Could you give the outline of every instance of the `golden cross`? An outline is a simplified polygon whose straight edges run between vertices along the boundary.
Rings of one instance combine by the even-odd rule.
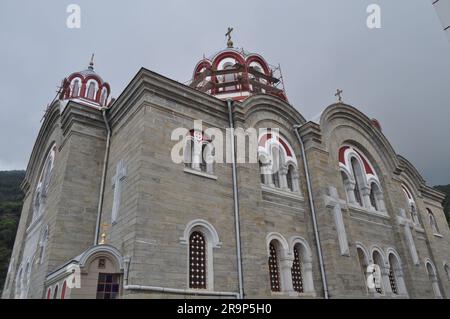
[[[338,97],[338,101],[341,102],[342,102],[342,96],[343,90],[337,89],[337,94],[336,92],[335,96]]]
[[[227,46],[231,48],[232,46],[233,48],[233,41],[231,39],[231,34],[234,29],[235,28],[229,27],[228,26],[228,30],[226,34],[224,35],[228,37]]]

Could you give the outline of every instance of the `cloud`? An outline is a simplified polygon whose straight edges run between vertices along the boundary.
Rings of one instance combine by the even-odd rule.
[[[113,95],[118,96],[137,71],[143,66],[181,82],[189,81],[195,64],[204,54],[209,55],[225,47],[226,43],[225,32],[229,25],[235,29],[233,38],[235,45],[261,54],[272,64],[281,63],[289,101],[309,120],[334,101],[336,88],[344,89],[344,101],[358,108],[369,116],[379,119],[385,133],[397,152],[408,158],[431,184],[450,184],[450,148],[448,143],[450,110],[450,47],[437,16],[430,2],[421,0],[377,1],[381,8],[382,29],[369,30],[366,25],[366,7],[373,2],[360,0],[338,1],[240,1],[230,0],[226,3],[213,1],[167,1],[161,2],[137,1],[77,1],[81,8],[81,29],[67,29],[66,24],[68,1],[23,1],[17,0],[0,3],[0,40],[3,44],[0,51],[1,74],[0,83],[0,169],[25,168],[37,134],[45,105],[51,101],[62,78],[73,72],[87,67],[91,52],[96,52],[96,70],[112,85]]]

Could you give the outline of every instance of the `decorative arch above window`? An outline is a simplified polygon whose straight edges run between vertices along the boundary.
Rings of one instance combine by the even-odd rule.
[[[75,97],[79,97],[81,88],[81,84],[82,82],[80,78],[75,78],[71,81],[70,86],[71,90],[70,97],[75,98]]]
[[[99,87],[99,85],[97,81],[92,79],[90,80],[88,80],[86,84],[86,95],[85,97],[90,100],[96,100],[97,95]]]
[[[428,216],[428,220],[434,234],[436,235],[440,235],[440,234],[437,222],[435,217],[432,211],[428,208],[426,208]]]
[[[213,144],[210,138],[202,132],[192,129],[187,136],[183,154],[184,154],[184,162],[186,167],[197,171],[204,172],[210,174],[214,174],[214,156],[215,152]]]
[[[199,289],[214,290],[213,249],[221,247],[221,243],[216,230],[209,222],[201,219],[197,219],[188,223],[182,236],[179,242],[188,246],[188,287],[191,289]]]
[[[443,297],[442,296],[439,285],[439,281],[437,275],[436,268],[433,263],[428,257],[425,261],[426,270],[429,278],[429,280],[431,283],[432,289],[435,297],[439,299]]]
[[[263,185],[289,192],[300,193],[298,167],[297,160],[293,149],[289,143],[275,131],[267,130],[267,132],[260,135],[258,143],[258,158],[260,167],[261,181]]]
[[[402,184],[402,190],[405,196],[407,208],[407,210],[405,211],[409,212],[409,217],[416,225],[420,225],[420,222],[419,217],[417,211],[417,206],[410,190],[409,187],[404,184]]]
[[[406,286],[404,280],[403,270],[402,263],[400,257],[394,249],[390,248],[387,251],[389,267],[389,275],[388,275],[390,286],[391,292],[396,295],[401,295],[406,296],[407,294]]]
[[[386,215],[386,210],[383,193],[380,181],[373,167],[361,151],[350,145],[343,145],[339,151],[339,168],[341,173],[341,177],[347,194],[347,199],[350,204],[364,208],[373,211],[380,212]]]

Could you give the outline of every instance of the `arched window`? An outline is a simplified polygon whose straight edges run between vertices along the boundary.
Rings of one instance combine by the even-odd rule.
[[[184,150],[184,163],[186,167],[196,170],[209,173],[210,174],[214,173],[213,164],[215,152],[213,144],[211,140],[205,136],[202,132],[191,130],[189,134],[186,138],[186,142]]]
[[[181,244],[187,245],[188,264],[187,266],[188,272],[187,276],[188,282],[188,287],[194,289],[203,289],[214,290],[213,250],[221,247],[222,244],[219,239],[218,234],[214,227],[207,220],[197,219],[189,222],[184,231],[183,235],[180,239]]]
[[[267,130],[267,132],[259,135],[258,142],[258,158],[260,162],[260,167],[261,181],[263,184],[273,188],[277,188],[283,191],[288,192],[300,193],[298,169],[297,160],[293,150],[289,143],[275,131]]]
[[[271,153],[272,157],[272,180],[273,184],[276,188],[280,188],[280,170],[284,162],[282,152],[278,147],[274,146]]]
[[[439,228],[438,228],[436,220],[434,215],[431,210],[427,208],[429,223],[431,227],[434,234],[439,234]]]
[[[206,254],[206,241],[204,236],[200,231],[195,231],[190,235],[189,242],[189,287],[193,289],[207,289],[207,260],[208,256]]]
[[[289,165],[286,177],[287,181],[287,186],[289,190],[293,192],[296,191],[294,181],[293,183],[294,179],[295,170],[293,165]]]
[[[88,88],[86,96],[87,98],[93,100],[95,99],[96,89],[96,85],[94,81],[92,81],[88,83]]]
[[[403,183],[402,188],[403,192],[405,196],[407,210],[411,219],[414,223],[419,225],[420,223],[419,217],[417,211],[415,202],[411,192],[408,187],[404,184]]]
[[[390,249],[390,252],[388,253],[389,269],[389,281],[391,290],[393,294],[400,295],[407,295],[406,286],[403,277],[403,272],[400,259],[398,255],[394,250]]]
[[[58,299],[58,293],[59,287],[58,283],[55,287],[55,289],[53,295],[53,299]]]
[[[392,262],[390,262],[389,273],[389,279],[391,290],[394,294],[398,294],[398,291],[397,282],[393,267]]]
[[[106,105],[107,95],[107,90],[108,89],[104,88],[103,87],[102,92],[100,103],[102,106]]]
[[[373,261],[379,268],[381,273],[380,274],[380,278],[376,278],[374,279],[378,281],[377,282],[375,286],[375,291],[379,294],[383,294],[383,281],[382,276],[384,265],[383,257],[381,255],[378,251],[374,251],[373,254]]]
[[[51,288],[48,288],[47,293],[47,295],[46,299],[51,299]]]
[[[433,292],[436,298],[442,298],[442,295],[440,289],[435,267],[433,263],[429,260],[428,259],[425,263],[428,276],[431,283]]]
[[[364,154],[353,146],[345,145],[340,148],[339,153],[339,167],[344,185],[347,195],[348,202],[354,206],[365,208],[366,210],[379,212],[386,216],[386,210],[381,183],[373,167]]]
[[[72,97],[77,97],[79,96],[80,86],[80,81],[79,79],[75,79],[73,83],[72,93]]]
[[[361,172],[361,167],[358,161],[354,156],[351,160],[351,166],[353,175],[355,179],[355,183],[354,192],[355,199],[360,206],[364,206],[363,205],[361,194],[361,189],[360,187],[362,182],[361,177],[362,173]]]
[[[372,183],[370,193],[370,200],[372,207],[376,210],[378,210],[378,208],[375,192],[375,187],[377,187],[375,183]]]
[[[268,263],[269,267],[270,281],[271,291],[276,292],[280,292],[281,290],[280,278],[279,263],[278,251],[277,250],[279,247],[279,243],[274,240],[270,242],[269,247],[269,258]]]
[[[304,293],[303,275],[301,256],[300,250],[301,250],[300,244],[296,244],[293,249],[294,253],[294,258],[293,265],[291,270],[292,278],[293,290],[299,293]]]
[[[64,281],[61,291],[61,299],[65,299],[66,293],[67,285],[66,281]]]
[[[369,266],[368,259],[368,258],[365,252],[361,247],[357,247],[357,252],[360,268],[361,272],[361,276],[363,283],[364,288],[365,286],[365,290],[367,293],[367,279],[366,275],[368,264]]]
[[[226,83],[231,83],[237,80],[234,73],[227,73],[223,75],[223,82]],[[233,68],[233,63],[229,62],[226,62],[223,67],[223,70],[227,70],[230,72],[232,72]],[[229,84],[222,89],[225,91],[231,91],[236,90],[236,85],[229,85]]]

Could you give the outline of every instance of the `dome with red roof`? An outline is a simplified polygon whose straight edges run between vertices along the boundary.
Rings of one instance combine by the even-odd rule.
[[[68,77],[63,80],[61,92],[59,96],[60,100],[74,100],[83,104],[99,108],[108,106],[111,102],[110,95],[111,92],[109,83],[103,81],[103,80],[94,70],[93,55],[87,69],[82,71],[73,73]]]
[[[221,99],[243,100],[252,95],[260,93],[273,95],[283,100],[287,101],[287,97],[285,93],[280,67],[271,67],[261,55],[247,52],[242,49],[234,48],[231,39],[229,28],[228,39],[228,47],[209,58],[205,57],[198,62],[194,69],[192,80],[190,86],[198,90],[214,96]]]

